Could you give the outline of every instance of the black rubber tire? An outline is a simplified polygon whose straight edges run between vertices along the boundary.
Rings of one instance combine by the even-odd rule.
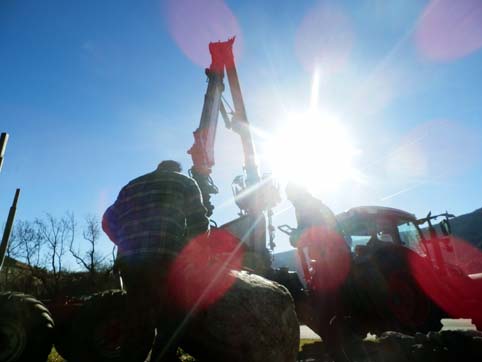
[[[43,303],[31,296],[17,292],[2,292],[0,295],[0,362],[45,362],[52,349],[53,342],[54,322],[48,310]]]
[[[440,330],[442,326],[440,321],[441,317],[440,310],[432,300],[424,294],[424,293],[409,274],[405,272],[394,272],[386,278],[395,277],[397,283],[402,288],[390,288],[391,292],[389,309],[393,314],[394,320],[400,332],[405,333],[412,334],[418,331],[426,333],[430,331],[436,331]],[[397,309],[399,313],[396,313]]]
[[[416,260],[414,259],[422,258],[412,251],[406,248],[396,246],[392,246],[379,250],[382,252],[374,254],[374,262],[382,276],[385,282],[385,287],[388,294],[387,304],[379,308],[389,313],[384,321],[388,323],[386,327],[391,330],[395,330],[403,333],[412,334],[418,331],[421,332],[436,331],[440,330],[442,326],[440,320],[443,315],[442,311],[438,307],[423,291],[417,283],[412,275],[408,262],[409,259]]]
[[[138,362],[144,361],[151,347],[154,336],[154,331],[147,328],[144,330],[145,336],[141,339],[146,342],[138,346],[138,358],[132,358],[128,361],[121,353],[121,348],[122,340],[129,337],[129,331],[126,331],[123,324],[123,319],[126,312],[126,295],[124,291],[120,290],[110,290],[92,295],[80,309],[77,315],[74,319],[70,335],[72,339],[69,345],[72,349],[68,352],[69,362]]]
[[[69,361],[71,360],[71,355],[73,351],[73,347],[72,347],[75,342],[74,338],[72,338],[72,326],[69,322],[69,324],[59,325],[57,323],[55,330],[54,346],[58,354],[66,360]]]

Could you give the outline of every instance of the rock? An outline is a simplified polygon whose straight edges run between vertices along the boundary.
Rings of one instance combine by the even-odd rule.
[[[465,361],[478,360],[482,360],[482,344],[478,342],[481,339],[482,333],[477,331],[465,330],[448,330],[440,332],[440,338],[452,357]]]
[[[412,347],[413,356],[415,360],[426,361],[451,361],[455,360],[468,361],[478,361],[482,360],[482,333],[477,331],[449,330],[437,332],[429,332],[424,342],[421,336],[415,337],[419,343]]]
[[[416,332],[414,336],[415,338],[416,343],[422,344],[427,342],[428,340],[427,335],[423,333],[419,332]]]
[[[387,343],[402,347],[402,348],[407,349],[411,347],[415,342],[415,338],[412,336],[408,335],[398,332],[390,331],[389,331],[382,333],[382,334],[379,339],[380,343]]]
[[[440,332],[430,331],[427,335],[428,342],[427,343],[438,346],[443,344],[443,341]]]
[[[444,330],[439,332],[440,336],[441,335],[442,339],[445,339],[450,338],[454,336],[461,336],[458,338],[482,338],[482,333],[481,331],[473,330]]]
[[[378,353],[381,361],[394,361],[400,362],[405,361],[410,359],[411,349],[412,345],[416,342],[414,337],[397,332],[389,331],[382,333],[378,340],[379,344],[379,349]]]
[[[416,333],[414,337],[393,331],[383,333],[378,339],[364,340],[363,347],[364,354],[354,355],[350,354],[351,361],[362,362],[360,361],[383,362],[449,362],[456,361],[471,362],[482,361],[482,332],[478,331],[459,330],[448,331],[431,332],[426,335],[422,333]],[[312,357],[306,353],[302,353],[303,358],[299,361],[306,361],[326,362],[330,359],[322,358],[322,354],[312,360],[305,357]]]
[[[425,345],[421,343],[417,343],[419,344],[415,344],[412,346],[411,355],[411,360],[419,362],[424,362],[431,361],[432,351],[430,348]]]
[[[285,287],[256,275],[244,272],[230,271],[235,278],[235,282],[219,300],[211,306],[199,312],[194,318],[182,346],[188,352],[201,360],[215,361],[246,362],[295,362],[299,346],[299,326],[294,304],[291,296]]]
[[[472,344],[473,348],[475,348],[481,351],[482,353],[482,337],[473,337],[472,340]]]
[[[452,353],[457,352],[462,352],[466,350],[471,341],[472,336],[467,334],[462,331],[457,331],[447,330],[439,333],[441,341]]]

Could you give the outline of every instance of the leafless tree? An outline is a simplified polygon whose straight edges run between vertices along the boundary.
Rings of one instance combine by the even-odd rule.
[[[1,287],[6,287],[8,288],[11,277],[11,266],[12,260],[20,258],[20,244],[19,239],[15,237],[15,233],[12,231],[6,251],[6,257],[3,266],[2,272],[4,279]],[[5,229],[5,224],[1,230]]]
[[[45,256],[47,259],[47,264],[52,277],[53,288],[53,292],[56,293],[59,291],[61,281],[64,270],[63,260],[68,247],[73,241],[75,237],[75,231],[76,225],[74,215],[68,212],[62,218],[56,218],[50,214],[46,214],[44,219],[35,219],[35,226],[40,237],[46,245]]]
[[[48,214],[33,221],[17,221],[12,232],[11,241],[7,255],[23,263],[10,262],[12,269],[10,274],[8,270],[2,270],[2,287],[23,291],[42,297],[54,298],[63,294],[68,295],[87,294],[102,289],[116,287],[116,280],[112,274],[112,265],[109,252],[102,254],[100,245],[102,233],[99,220],[93,215],[87,216],[82,226],[83,245],[74,244],[80,238],[75,237],[77,226],[73,213],[66,213],[60,218]],[[69,271],[64,264],[69,251],[78,263],[87,273]]]
[[[7,257],[16,259],[21,257],[21,244],[20,240],[16,235],[15,230],[16,226],[12,231],[6,251],[6,255]]]
[[[94,281],[97,273],[105,267],[104,263],[107,257],[99,253],[98,248],[99,241],[101,234],[101,229],[99,219],[93,215],[86,216],[82,234],[84,240],[88,242],[88,249],[82,253],[79,246],[76,251],[72,240],[70,244],[70,252],[76,260],[79,266],[83,267],[89,274],[92,281]]]
[[[42,248],[44,241],[36,229],[36,225],[32,222],[19,220],[16,224],[12,234],[12,238],[19,246],[19,255],[28,266],[32,268],[39,268],[43,267],[41,258],[42,254]]]
[[[26,283],[31,287],[39,281],[41,282],[44,288],[48,288],[48,281],[47,274],[43,266],[42,256],[44,241],[37,231],[35,223],[19,220],[16,223],[13,229],[7,253],[9,257],[17,259],[27,265],[29,276]],[[17,290],[19,289],[19,285],[15,285],[15,281],[11,281]]]

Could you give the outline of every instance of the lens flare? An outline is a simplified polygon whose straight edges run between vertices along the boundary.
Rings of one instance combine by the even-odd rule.
[[[320,66],[323,73],[329,73],[338,71],[346,64],[351,50],[354,37],[350,21],[345,15],[341,9],[323,4],[312,9],[304,18],[301,23],[296,36],[295,50],[299,60],[306,70],[311,71],[316,67]]]
[[[167,4],[167,19],[169,31],[171,35],[179,47],[188,58],[195,63],[203,67],[207,67],[210,63],[210,56],[207,45],[211,42],[228,40],[231,36],[236,36],[236,46],[233,48],[235,59],[239,61],[240,57],[240,50],[242,47],[242,36],[239,24],[234,14],[224,1],[220,0],[169,0]]]
[[[448,61],[463,57],[479,49],[482,45],[482,2],[478,0],[432,0],[428,5],[420,18],[415,35],[415,39],[417,47],[421,54],[428,59],[434,61]]]
[[[350,252],[345,241],[339,233],[322,226],[318,226],[310,228],[303,233],[298,241],[298,260],[304,275],[305,279],[311,290],[319,292],[328,291],[333,291],[340,287],[345,280],[350,270]]]
[[[482,300],[482,278],[477,277],[473,274],[469,275],[465,273],[464,269],[470,266],[465,266],[461,268],[451,262],[456,262],[456,259],[448,260],[444,259],[444,265],[445,273],[441,273],[441,268],[437,266],[436,261],[425,258],[421,258],[414,254],[408,259],[412,274],[419,285],[428,296],[442,309],[452,318],[470,318],[480,328],[482,325],[482,311],[479,304]],[[479,263],[482,259],[482,251],[470,247],[464,242],[455,238],[451,238],[454,249],[459,251],[463,250],[471,256],[465,255],[463,257]],[[444,249],[445,241],[441,240],[430,241],[430,244],[439,243]]]
[[[204,234],[193,239],[189,243],[182,251],[173,263],[169,272],[168,279],[169,294],[173,299],[176,305],[184,310],[193,311],[207,308],[224,296],[236,280],[232,270],[241,270],[244,252],[240,241],[226,230],[213,229],[208,236]]]

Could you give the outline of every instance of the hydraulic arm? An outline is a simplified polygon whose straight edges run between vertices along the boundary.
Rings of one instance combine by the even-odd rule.
[[[270,249],[274,249],[274,228],[271,223],[272,209],[280,199],[271,179],[262,179],[259,172],[253,138],[247,117],[233,55],[233,45],[235,37],[223,42],[216,42],[208,44],[212,61],[210,67],[206,69],[208,84],[199,126],[194,133],[194,144],[188,152],[192,156],[193,166],[190,171],[191,176],[196,180],[201,190],[204,203],[210,216],[214,208],[209,198],[218,191],[211,178],[212,169],[215,163],[214,152],[214,146],[219,113],[221,114],[227,127],[239,134],[243,148],[244,160],[244,174],[235,178],[232,187],[236,203],[240,209],[240,218],[228,223],[233,229],[242,230],[240,240],[261,259],[253,269],[266,270],[270,263],[269,252],[266,247],[266,230],[269,234]],[[224,82],[224,75],[227,76],[233,104],[229,115],[223,103]]]
[[[240,135],[244,153],[245,187],[252,190],[261,180],[257,164],[255,148],[248,121],[234,60],[232,48],[235,38],[233,37],[227,41],[210,43],[209,48],[212,59],[211,66],[205,70],[208,78],[208,85],[206,93],[199,127],[194,133],[195,143],[188,152],[192,156],[193,164],[191,174],[196,180],[200,186],[205,204],[211,215],[214,208],[210,201],[210,195],[218,192],[217,188],[213,183],[210,177],[215,162],[214,157],[214,145],[219,114],[220,112],[227,126]],[[223,104],[222,95],[225,87],[223,81],[225,72],[227,76],[231,92],[234,108],[230,120]],[[265,208],[251,200],[256,198],[246,196],[242,205],[238,204],[244,213]]]

